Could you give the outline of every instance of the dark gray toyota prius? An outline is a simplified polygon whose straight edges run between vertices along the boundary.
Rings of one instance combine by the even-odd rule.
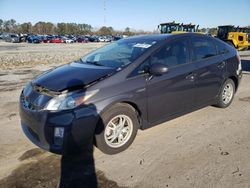
[[[174,118],[209,105],[213,105],[224,108],[229,106],[239,85],[242,74],[240,58],[236,50],[225,43],[215,38],[200,34],[185,33],[185,34],[154,35],[140,36],[123,39],[105,46],[92,52],[76,61],[48,71],[37,77],[25,86],[20,97],[20,109],[21,123],[24,133],[33,143],[46,150],[59,154],[63,154],[80,151],[93,142],[103,153],[114,154],[123,151],[132,143],[139,129],[145,129]]]

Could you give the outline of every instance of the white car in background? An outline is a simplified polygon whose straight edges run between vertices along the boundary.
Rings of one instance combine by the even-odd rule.
[[[106,36],[102,37],[99,37],[99,42],[111,42],[112,39],[110,37]]]
[[[74,43],[74,40],[66,37],[63,37],[62,40],[66,42],[64,43]]]
[[[106,39],[103,37],[99,37],[99,42],[106,42]]]
[[[68,39],[68,38],[64,41],[67,43],[74,43],[74,40],[72,39]]]

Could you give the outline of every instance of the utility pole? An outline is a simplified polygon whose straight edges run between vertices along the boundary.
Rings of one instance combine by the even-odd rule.
[[[104,26],[106,26],[106,0],[103,0],[103,5],[104,17],[104,21],[103,19],[104,23]]]

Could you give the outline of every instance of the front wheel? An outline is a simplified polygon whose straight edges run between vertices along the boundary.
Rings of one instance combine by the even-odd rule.
[[[96,145],[98,149],[107,154],[115,154],[123,151],[129,147],[132,143],[137,133],[137,132],[139,125],[137,114],[136,110],[131,106],[127,104],[116,104],[109,109],[105,112],[103,114],[98,125],[97,131],[95,137]]]
[[[235,89],[235,84],[233,80],[231,79],[227,79],[223,85],[220,92],[216,106],[221,108],[225,108],[229,106],[231,103],[234,97]]]

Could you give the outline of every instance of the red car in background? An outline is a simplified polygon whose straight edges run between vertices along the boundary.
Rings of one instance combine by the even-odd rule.
[[[53,38],[48,42],[53,43],[64,43],[66,42],[62,39],[58,37],[54,37],[56,38]]]

